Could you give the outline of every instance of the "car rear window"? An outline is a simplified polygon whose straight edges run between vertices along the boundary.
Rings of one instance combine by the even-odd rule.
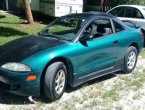
[[[143,19],[144,18],[142,14],[139,10],[134,8],[133,12],[133,16],[131,17],[136,18]]]
[[[130,7],[126,7],[126,8],[125,12],[124,17],[131,18],[132,18],[133,13],[133,9],[135,8]]]

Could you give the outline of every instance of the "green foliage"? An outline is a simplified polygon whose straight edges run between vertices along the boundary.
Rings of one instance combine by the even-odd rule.
[[[143,0],[119,0],[121,1],[117,0],[110,0],[110,4],[113,5],[127,4],[137,5],[141,5],[145,4],[145,1]]]
[[[102,11],[107,11],[112,8],[118,5],[145,5],[145,0],[101,0],[100,4],[103,4],[101,5],[101,9],[98,9]]]

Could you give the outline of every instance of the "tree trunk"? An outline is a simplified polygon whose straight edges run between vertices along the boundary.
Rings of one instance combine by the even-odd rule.
[[[104,13],[105,9],[105,5],[104,4],[105,0],[101,0],[101,9]]]
[[[23,0],[24,9],[25,11],[26,17],[28,24],[33,24],[34,23],[32,14],[30,5],[29,0]]]

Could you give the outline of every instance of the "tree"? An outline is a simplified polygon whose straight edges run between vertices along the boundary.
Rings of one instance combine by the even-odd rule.
[[[25,11],[26,17],[28,24],[33,24],[34,23],[32,14],[30,5],[29,0],[23,0],[24,9]]]

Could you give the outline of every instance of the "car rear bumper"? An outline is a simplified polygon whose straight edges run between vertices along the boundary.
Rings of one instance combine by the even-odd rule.
[[[13,93],[17,95],[26,96],[39,96],[40,94],[40,84],[38,80],[32,81],[27,81],[27,77],[32,74],[34,73],[28,72],[30,73],[25,72],[21,73],[16,72],[8,71],[4,69],[0,68],[0,90],[6,91],[12,93]]]

